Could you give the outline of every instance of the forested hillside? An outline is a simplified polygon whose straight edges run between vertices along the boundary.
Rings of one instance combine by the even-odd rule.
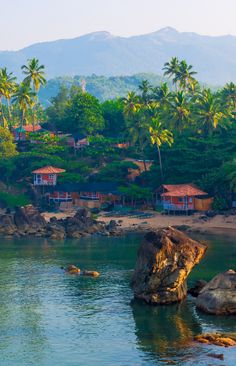
[[[51,99],[57,95],[61,86],[66,86],[69,90],[72,85],[79,86],[84,85],[85,90],[97,98],[101,101],[122,97],[124,97],[128,92],[132,91],[136,92],[138,91],[138,87],[143,80],[147,80],[154,86],[158,86],[166,79],[158,75],[152,74],[138,74],[131,76],[117,76],[109,77],[93,75],[89,76],[62,77],[49,80],[45,86],[40,90],[39,95],[40,102],[45,106],[51,105],[50,104]],[[171,83],[168,84],[171,86]]]
[[[32,179],[32,171],[43,166],[50,165],[67,170],[61,176],[60,180],[65,183],[82,182],[116,182],[131,201],[135,198],[151,199],[155,190],[162,183],[196,183],[202,189],[215,197],[214,208],[221,209],[229,208],[232,202],[232,197],[236,189],[236,128],[235,118],[236,104],[236,84],[230,83],[215,91],[202,86],[198,81],[195,69],[184,60],[173,58],[164,64],[164,75],[172,85],[171,89],[165,81],[156,87],[147,80],[141,80],[136,92],[130,91],[124,97],[102,101],[75,84],[70,87],[62,85],[48,108],[43,109],[38,100],[38,92],[46,84],[44,68],[35,58],[22,67],[24,81],[18,83],[12,74],[5,69],[0,69],[0,80],[2,93],[0,121],[0,154],[1,160],[0,167],[1,181],[9,187],[20,186],[26,187]],[[146,169],[131,183],[128,178],[129,169],[138,169],[134,162],[137,159],[143,162],[145,168],[146,161],[153,161],[151,169]],[[89,145],[77,155],[72,145],[68,145],[68,137],[77,139],[82,137],[88,139]],[[14,144],[12,132],[20,134],[27,129],[30,125],[32,133],[25,134],[25,141],[18,140]],[[39,121],[43,129],[37,133]],[[138,81],[134,78],[134,86]]]

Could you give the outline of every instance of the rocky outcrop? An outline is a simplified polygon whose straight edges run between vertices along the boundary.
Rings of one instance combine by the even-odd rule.
[[[194,337],[194,340],[197,342],[212,345],[222,346],[225,347],[236,346],[236,333],[207,333],[199,335],[198,335]]]
[[[133,289],[135,298],[141,299],[150,304],[167,304],[180,301],[187,295],[187,287],[186,280],[193,267],[201,260],[207,250],[207,246],[191,239],[183,233],[171,227],[155,232],[150,232],[145,235],[145,238],[138,252],[138,257],[131,285]]]
[[[196,305],[198,309],[203,311],[207,313],[219,315],[225,315],[236,314],[236,271],[232,270],[225,271],[226,272],[219,274],[210,281],[201,291],[197,298]]]
[[[46,224],[46,222],[42,215],[41,216],[39,212],[34,206],[30,205],[28,205],[24,207],[16,207],[15,209],[14,218],[14,222],[18,230],[25,231],[34,229],[36,231],[40,229],[45,228]]]
[[[207,282],[203,280],[197,280],[194,286],[195,287],[190,288],[188,291],[188,292],[191,296],[196,297],[200,294],[201,290],[207,285]]]
[[[54,217],[48,223],[35,207],[29,205],[24,207],[16,207],[14,213],[11,213],[9,209],[5,214],[0,216],[0,234],[7,236],[23,236],[30,235],[28,236],[47,237],[53,239],[75,238],[79,238],[82,236],[94,234],[109,235],[116,235],[120,234],[120,230],[114,221],[107,225],[104,223],[99,222],[93,219],[90,211],[83,208],[77,211],[74,217],[67,217],[69,218],[59,220]]]

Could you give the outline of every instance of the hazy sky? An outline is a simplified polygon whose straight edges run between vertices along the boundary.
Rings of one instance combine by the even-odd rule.
[[[63,38],[72,38],[87,33],[102,30],[106,30],[115,35],[127,36],[148,33],[170,25],[180,31],[191,31],[203,34],[214,35],[231,34],[236,35],[236,0],[0,0],[0,22],[1,28],[0,49],[19,49],[32,43]]]

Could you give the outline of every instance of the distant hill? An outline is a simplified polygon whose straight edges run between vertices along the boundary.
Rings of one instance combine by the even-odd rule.
[[[126,96],[129,91],[138,91],[138,87],[142,80],[147,80],[154,86],[160,85],[160,83],[165,80],[158,75],[152,74],[138,74],[131,76],[114,76],[110,77],[102,76],[95,76],[97,75],[88,76],[62,77],[49,80],[44,88],[40,88],[39,98],[41,102],[44,106],[48,106],[52,97],[56,96],[58,92],[61,85],[66,85],[69,89],[73,84],[76,85],[81,86],[81,81],[85,79],[86,85],[86,91],[98,98],[101,102],[109,99],[113,99],[117,97],[121,97]],[[170,86],[171,88],[171,84],[169,81]]]
[[[92,74],[110,76],[119,75],[131,75],[139,73],[153,73],[160,74],[164,63],[174,56],[186,59],[187,62],[192,64],[198,72],[198,80],[212,84],[224,84],[225,82],[232,81],[236,82],[236,37],[227,35],[218,37],[203,36],[194,33],[180,32],[172,28],[168,27],[153,33],[144,35],[129,37],[129,38],[113,36],[107,32],[96,32],[73,39],[63,40],[36,44],[18,51],[4,51],[0,52],[0,67],[5,66],[18,75],[20,74],[20,66],[26,62],[28,58],[37,57],[47,68],[48,78],[52,78],[64,75],[72,76],[77,75],[90,75]]]

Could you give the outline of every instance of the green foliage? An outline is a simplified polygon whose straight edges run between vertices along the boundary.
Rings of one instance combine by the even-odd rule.
[[[27,196],[26,196],[23,194],[13,194],[6,192],[0,191],[0,200],[5,206],[6,207],[13,208],[17,206],[23,206],[27,205],[31,203]]]
[[[84,182],[84,178],[80,175],[82,174],[66,172],[62,174],[58,177],[58,182],[61,183],[80,183]]]
[[[16,146],[13,141],[13,137],[9,130],[8,130],[5,128],[0,126],[0,158],[3,159],[8,159],[13,157],[17,155]]]
[[[132,184],[131,186],[127,187],[120,187],[119,190],[126,198],[127,199],[131,201],[143,200],[148,201],[146,200],[151,200],[153,195],[152,191],[150,188],[146,188],[138,186],[139,185]]]

